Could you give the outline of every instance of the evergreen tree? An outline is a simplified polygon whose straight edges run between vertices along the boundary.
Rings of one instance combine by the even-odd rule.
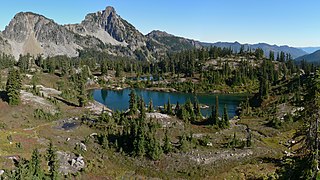
[[[139,105],[140,103],[139,107],[140,115],[140,119],[145,119],[146,117],[146,111],[145,104],[142,98],[139,99]]]
[[[169,97],[168,102],[166,107],[167,109],[166,108],[167,114],[172,115],[173,114],[172,109],[171,102],[170,104],[170,99]]]
[[[149,146],[148,153],[149,157],[153,160],[157,160],[161,158],[160,157],[162,153],[162,149],[159,141],[156,139],[154,131],[152,134],[153,134],[152,138],[149,141]]]
[[[137,112],[137,106],[136,95],[134,91],[132,90],[129,95],[130,96],[129,105],[129,109],[130,109],[129,113],[132,114],[136,114]]]
[[[189,148],[189,143],[185,134],[183,134],[180,138],[180,145],[179,149],[183,152],[187,152]]]
[[[59,179],[59,177],[58,168],[59,168],[57,156],[55,149],[54,149],[52,141],[50,141],[49,144],[46,154],[46,160],[48,161],[49,171],[49,176],[51,180],[55,180]]]
[[[274,61],[275,58],[274,53],[275,52],[271,51],[269,53],[269,59],[272,61]]]
[[[229,118],[227,110],[227,108],[226,103],[224,107],[224,112],[223,117],[224,127],[229,127],[230,125]]]
[[[105,61],[106,60],[102,60],[100,70],[102,75],[107,75],[108,71],[108,67]]]
[[[10,105],[18,105],[20,102],[20,98],[21,80],[19,71],[14,69],[10,69],[8,75],[8,77],[6,85],[6,91],[8,99],[9,106]]]
[[[148,107],[148,111],[149,113],[153,112],[153,103],[151,97],[149,103]]]
[[[180,106],[178,101],[177,101],[174,112],[175,112],[175,115],[179,116]]]
[[[166,154],[170,152],[171,152],[172,148],[172,147],[168,133],[168,129],[166,129],[165,134],[164,141],[163,150],[165,154],[166,152]]]
[[[30,164],[29,167],[30,174],[32,177],[32,179],[43,179],[44,174],[43,173],[42,169],[41,168],[41,157],[39,152],[38,149],[35,149],[32,154],[32,157],[30,162],[28,163]]]
[[[201,110],[200,107],[198,99],[196,97],[194,104],[194,112],[197,117],[197,118],[201,120],[202,118]]]
[[[216,124],[214,125],[219,125],[219,127],[221,123],[219,117],[219,100],[217,95],[216,97],[216,102],[215,100],[216,105],[215,106],[214,117],[214,121],[212,121]]]
[[[79,107],[84,107],[87,103],[88,100],[87,99],[86,92],[85,91],[84,84],[80,82],[79,84],[78,91],[78,97]]]

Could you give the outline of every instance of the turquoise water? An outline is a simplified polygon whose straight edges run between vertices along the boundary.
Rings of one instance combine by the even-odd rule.
[[[200,104],[207,105],[211,108],[205,109],[201,109],[203,115],[208,117],[211,113],[211,109],[212,105],[215,105],[215,100],[217,95],[219,98],[219,107],[220,115],[222,114],[224,105],[227,105],[227,109],[228,111],[229,117],[233,117],[240,102],[245,100],[247,96],[242,94],[238,95],[230,94],[197,94],[197,95],[189,93],[165,92],[161,92],[138,89],[126,89],[118,91],[116,90],[103,90],[97,89],[99,90],[93,90],[93,96],[95,100],[105,105],[112,110],[118,110],[123,111],[128,109],[129,103],[129,95],[131,90],[135,91],[136,95],[142,97],[144,101],[145,101],[147,105],[152,98],[153,105],[156,109],[158,106],[162,106],[167,103],[170,97],[171,104],[176,104],[178,101],[180,105],[185,103],[189,98],[192,102],[197,98]]]

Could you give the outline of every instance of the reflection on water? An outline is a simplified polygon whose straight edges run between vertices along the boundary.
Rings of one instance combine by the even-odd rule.
[[[162,106],[168,102],[170,98],[171,104],[175,104],[179,101],[179,104],[184,104],[189,98],[192,102],[197,98],[200,104],[210,106],[215,105],[215,99],[216,95],[210,94],[197,94],[197,95],[189,93],[165,92],[161,92],[151,91],[140,89],[132,89],[135,91],[136,95],[142,97],[144,101],[148,104],[151,98],[152,99],[154,107]],[[93,96],[95,100],[105,105],[109,108],[113,110],[121,110],[119,111],[127,110],[129,105],[129,96],[131,89],[126,89],[118,91],[116,90],[102,90],[93,90]],[[222,114],[224,105],[227,105],[228,111],[229,116],[234,117],[236,109],[240,103],[240,102],[245,100],[247,96],[243,95],[218,94],[219,100],[220,114]],[[201,109],[203,116],[209,116],[211,112],[211,108],[207,109]]]

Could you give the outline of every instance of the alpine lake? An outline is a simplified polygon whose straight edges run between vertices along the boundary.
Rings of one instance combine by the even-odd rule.
[[[136,96],[142,97],[147,106],[151,98],[155,110],[156,109],[160,108],[167,104],[169,99],[171,104],[177,104],[177,102],[181,105],[190,99],[192,103],[197,99],[201,107],[202,116],[209,117],[212,110],[212,106],[216,104],[216,96],[218,96],[219,108],[219,114],[223,113],[224,106],[226,105],[229,117],[233,117],[236,115],[236,111],[238,107],[241,102],[246,100],[248,94],[198,94],[175,92],[165,92],[153,91],[141,89],[127,89],[117,90],[101,89],[97,89],[92,91],[93,96],[94,100],[105,105],[108,108],[114,111],[126,111],[129,106],[129,95],[132,90],[135,91]]]

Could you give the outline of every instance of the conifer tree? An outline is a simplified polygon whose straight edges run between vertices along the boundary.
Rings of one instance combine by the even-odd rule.
[[[153,112],[153,103],[151,97],[149,103],[148,107],[148,111],[149,113]]]
[[[140,119],[143,119],[143,121],[146,117],[146,111],[145,104],[142,98],[139,99],[139,105],[140,103],[139,107],[140,115]]]
[[[10,105],[18,105],[20,102],[20,98],[21,80],[19,71],[14,69],[10,69],[8,75],[8,77],[6,85],[6,91],[8,99],[9,106]]]
[[[58,168],[59,168],[57,156],[55,149],[54,149],[52,141],[50,141],[49,144],[46,154],[46,159],[48,163],[49,169],[49,176],[51,180],[55,180],[59,179],[59,177]]]
[[[167,104],[166,109],[167,107],[166,112],[167,110],[167,114],[172,115],[173,114],[172,111],[172,107],[170,102],[170,98],[169,97]]]
[[[43,173],[42,169],[41,168],[41,157],[39,152],[38,149],[35,149],[32,154],[32,157],[30,162],[29,163],[29,168],[30,174],[32,177],[32,179],[40,179],[38,180],[43,179],[44,174]]]
[[[217,95],[216,98],[216,102],[215,100],[216,106],[215,104],[214,118],[215,125],[220,125],[219,114],[219,100]]]
[[[223,117],[224,127],[229,127],[230,125],[229,118],[227,110],[227,108],[226,103],[224,107],[224,112]]]
[[[137,106],[136,95],[134,91],[132,90],[129,95],[130,96],[129,105],[130,112],[128,113],[132,114],[136,114],[137,112]]]
[[[179,115],[180,107],[179,102],[177,101],[174,112],[175,112],[175,115],[179,116],[178,113]]]
[[[180,138],[180,145],[179,149],[183,152],[184,152],[188,151],[189,147],[189,143],[185,134],[183,134]]]
[[[170,152],[171,152],[172,148],[172,147],[168,133],[168,129],[166,129],[165,134],[164,141],[163,150],[165,154],[166,152],[166,154]]]

